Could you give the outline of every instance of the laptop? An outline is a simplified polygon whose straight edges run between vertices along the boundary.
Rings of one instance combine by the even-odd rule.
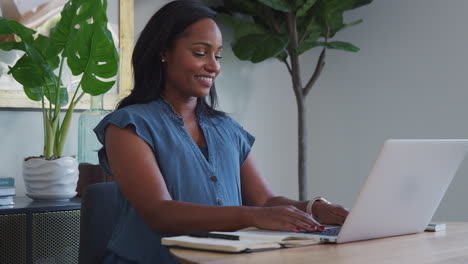
[[[312,233],[320,236],[321,241],[331,243],[341,243],[402,235],[423,232],[429,223],[468,150],[468,140],[449,139],[423,140],[392,140],[386,140],[356,201],[342,227],[329,227],[323,232]],[[336,236],[335,232],[339,232]]]

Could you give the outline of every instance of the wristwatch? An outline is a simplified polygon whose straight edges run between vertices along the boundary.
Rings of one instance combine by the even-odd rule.
[[[306,206],[306,213],[313,215],[312,214],[312,208],[313,204],[317,201],[321,201],[326,203],[328,204],[332,204],[329,201],[324,198],[320,196],[318,197],[316,197],[308,202]]]

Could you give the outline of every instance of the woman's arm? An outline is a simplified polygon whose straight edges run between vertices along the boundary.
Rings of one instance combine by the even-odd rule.
[[[110,124],[106,131],[105,143],[109,162],[118,185],[130,203],[152,229],[158,233],[179,234],[197,231],[230,231],[252,226],[271,229],[284,229],[295,231],[309,227],[313,223],[309,216],[291,206],[266,208],[241,206],[221,207],[200,205],[177,201],[173,201],[168,191],[154,154],[146,142],[137,136],[132,125],[122,129]]]
[[[304,212],[306,212],[306,207],[309,201],[300,201],[292,200],[282,196],[275,196],[258,169],[255,163],[252,153],[251,152],[248,156],[241,169],[241,174],[243,201],[244,205],[269,207],[291,205]],[[341,206],[325,203],[326,202],[316,201],[311,208],[315,219],[319,221],[318,226],[320,223],[327,224],[343,224],[344,221],[348,214],[347,210]]]

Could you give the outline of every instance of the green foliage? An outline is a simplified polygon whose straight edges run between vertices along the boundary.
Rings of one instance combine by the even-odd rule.
[[[28,98],[35,101],[43,101],[44,132],[44,157],[49,158],[56,158],[61,157],[73,110],[85,92],[91,95],[99,95],[109,91],[115,82],[104,80],[116,76],[118,68],[118,54],[110,32],[107,28],[107,0],[68,0],[61,13],[61,18],[51,30],[50,37],[43,36],[15,21],[0,17],[0,35],[16,35],[20,40],[13,42],[5,42],[0,44],[0,49],[7,51],[17,50],[25,52],[23,56],[10,68],[9,72],[17,82],[21,84]],[[63,66],[66,62],[73,75],[82,77],[71,102],[68,102],[68,92],[61,79]],[[69,107],[61,125],[60,124],[60,109],[69,103]],[[45,98],[48,98],[49,106],[45,104]],[[82,93],[77,97],[78,90]]]
[[[318,0],[306,0],[302,5],[298,6],[297,7],[297,16],[304,16],[307,12],[317,1]]]
[[[291,6],[288,0],[258,0],[258,2],[260,2],[269,7],[276,10],[284,12],[288,12],[291,11]]]
[[[244,60],[249,60],[255,63],[261,62],[267,58],[274,57],[278,55],[284,50],[288,43],[288,36],[281,36],[273,34],[264,33],[262,34],[252,34],[246,35],[233,42],[232,47],[234,53],[239,59]]]
[[[344,12],[369,4],[373,0],[296,0],[294,7],[291,0],[224,0],[223,6],[216,9],[221,13],[219,17],[222,24],[232,29],[234,33],[232,47],[235,54],[240,60],[248,60],[255,63],[271,58],[276,58],[282,61],[286,61],[287,56],[299,55],[315,47],[323,47],[351,52],[355,52],[360,49],[351,43],[338,41],[328,42],[338,32],[363,21],[359,20],[346,24],[343,19]],[[296,25],[295,31],[298,37],[298,42],[293,45],[288,45],[294,32],[286,31],[289,13],[293,13]]]
[[[340,41],[330,41],[337,32],[362,22],[362,19],[346,24],[343,19],[343,12],[371,3],[372,0],[223,0],[223,5],[215,9],[220,13],[219,19],[222,24],[232,29],[234,34],[231,46],[234,53],[239,59],[257,63],[271,58],[275,58],[286,64],[292,80],[292,87],[299,106],[302,101],[302,107],[298,107],[298,116],[299,162],[298,166],[299,180],[299,196],[302,201],[308,197],[303,186],[306,186],[306,146],[307,138],[305,118],[307,112],[305,108],[304,100],[321,73],[325,65],[326,49],[332,49],[352,52],[356,52],[360,49],[351,43]],[[315,69],[304,88],[300,70],[300,61],[298,57],[305,52],[316,47],[322,47]]]

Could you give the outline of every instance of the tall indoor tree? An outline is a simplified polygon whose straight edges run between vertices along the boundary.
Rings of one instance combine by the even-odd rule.
[[[351,52],[356,52],[360,49],[349,42],[337,41],[331,41],[336,33],[348,27],[361,23],[361,19],[345,24],[343,17],[344,12],[369,4],[373,0],[224,0],[222,4],[214,8],[220,13],[219,19],[222,24],[232,29],[234,34],[231,45],[234,53],[239,59],[258,63],[271,58],[275,58],[284,63],[291,77],[293,91],[296,99],[298,112],[298,161],[299,199],[304,200],[308,198],[307,189],[307,137],[306,98],[319,77],[325,65],[326,53],[328,49],[341,50]],[[322,48],[315,67],[306,83],[302,81],[299,57],[307,51],[317,47]]]

